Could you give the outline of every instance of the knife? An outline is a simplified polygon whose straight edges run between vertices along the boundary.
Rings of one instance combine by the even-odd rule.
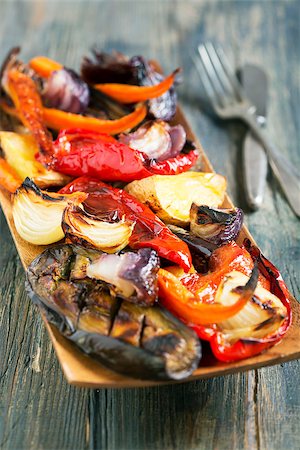
[[[268,168],[268,163],[266,154],[260,143],[254,136],[251,131],[248,131],[243,142],[243,168],[246,197],[247,203],[252,210],[258,209],[262,204]],[[238,71],[238,75],[247,97],[251,100],[256,108],[256,118],[258,123],[263,127],[266,123],[266,115],[268,96],[268,82],[266,74],[260,67],[250,64],[246,64]]]

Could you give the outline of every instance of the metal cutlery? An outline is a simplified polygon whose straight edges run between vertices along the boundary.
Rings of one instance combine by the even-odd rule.
[[[287,159],[281,155],[278,149],[273,145],[263,129],[259,125],[255,116],[256,108],[246,96],[242,88],[221,47],[209,42],[198,46],[198,52],[199,58],[195,59],[195,62],[204,87],[214,111],[218,117],[225,120],[230,119],[239,119],[246,123],[263,146],[267,155],[269,163],[282,188],[291,207],[297,216],[300,216],[300,178],[297,171]]]
[[[268,162],[266,154],[261,144],[253,134],[251,130],[248,130],[243,141],[242,156],[244,183],[246,199],[249,207],[253,210],[257,209],[262,205],[264,194],[268,169]],[[238,70],[237,75],[242,85],[246,95],[256,108],[255,116],[260,126],[263,127],[266,125],[266,118],[268,94],[268,81],[267,76],[263,69],[258,66],[251,64],[246,64]]]

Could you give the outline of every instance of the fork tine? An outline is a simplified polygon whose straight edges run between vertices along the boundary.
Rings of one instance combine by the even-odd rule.
[[[222,106],[226,106],[227,103],[225,97],[225,93],[222,85],[217,75],[208,53],[205,46],[202,44],[198,46],[198,52],[204,69],[212,87],[216,94]]]
[[[224,89],[230,96],[231,97],[236,97],[236,92],[231,83],[225,70],[224,69],[219,57],[212,42],[208,42],[204,44],[206,48],[207,53],[208,53],[213,66],[214,66],[215,71]]]
[[[199,58],[197,57],[192,53],[191,56],[196,68],[206,93],[210,101],[213,108],[215,109],[218,107],[218,103],[215,92],[207,75],[204,69],[203,70],[203,66],[200,62]]]
[[[241,101],[245,99],[245,95],[243,89],[236,76],[226,56],[224,51],[220,45],[214,47],[215,52],[226,74],[228,79],[235,91],[237,95]]]

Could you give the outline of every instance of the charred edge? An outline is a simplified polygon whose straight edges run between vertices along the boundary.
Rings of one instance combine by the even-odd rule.
[[[101,92],[90,86],[89,85],[90,95],[90,107],[97,107],[97,108],[101,107],[110,119],[115,120],[113,119],[118,119],[133,112],[134,108],[126,106],[118,102],[107,95]]]
[[[198,224],[217,223],[226,225],[230,225],[235,219],[237,214],[237,210],[228,210],[228,212],[223,211],[209,207],[204,205],[200,206],[195,205],[194,209],[195,208],[197,216],[196,219]]]
[[[0,69],[0,83],[2,82],[2,78],[7,67],[11,61],[15,59],[16,60],[17,55],[20,53],[21,49],[21,47],[17,46],[15,47],[14,47],[10,50],[5,58],[3,63]],[[0,88],[1,92],[2,90],[2,88]]]
[[[275,308],[268,303],[264,303],[255,295],[253,295],[251,301],[261,308],[273,314],[277,313],[276,312],[276,308]]]
[[[257,263],[255,261],[254,266],[251,275],[249,279],[244,288],[245,291],[248,291],[253,293],[256,288],[258,280],[259,275],[259,271]]]
[[[26,177],[26,178],[19,189],[17,190],[17,194],[22,192],[23,187],[27,192],[31,191],[42,198],[42,199],[47,201],[58,202],[62,201],[65,197],[63,195],[55,198],[41,191],[35,183],[28,177]]]
[[[261,323],[254,327],[254,331],[257,331],[263,328],[267,325],[278,322],[282,320],[281,316],[277,315],[276,316],[276,312],[273,316],[267,319]]]
[[[143,317],[141,329],[139,339],[139,347],[142,348],[143,348],[143,344],[142,344],[144,336],[144,332],[147,325],[146,322],[146,315],[143,316]]]
[[[259,272],[258,268],[256,262],[255,264],[250,277],[245,286],[238,286],[231,291],[240,294],[244,297],[247,296],[247,297],[252,298],[252,296],[256,288],[258,280]]]
[[[192,141],[188,139],[187,139],[181,151],[181,153],[187,154],[191,152],[189,151],[196,150],[197,150],[197,148],[196,144]]]
[[[173,225],[167,225],[171,232],[172,232],[189,246],[189,248],[195,252],[202,252],[205,256],[210,257],[212,252],[218,247],[218,245],[197,236],[180,227]]]
[[[123,302],[118,296],[117,299],[115,306],[111,311],[110,321],[110,325],[107,336],[110,336],[112,330],[114,325],[114,323],[121,307]]]

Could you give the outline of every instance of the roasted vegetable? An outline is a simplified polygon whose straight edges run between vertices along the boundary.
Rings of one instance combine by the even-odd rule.
[[[92,215],[85,211],[83,207],[80,205],[69,204],[64,210],[61,225],[67,239],[72,242],[78,243],[98,249],[108,253],[115,253],[121,250],[128,245],[132,230],[135,224],[132,222],[124,218],[106,221],[104,217],[100,218]]]
[[[22,184],[17,190],[14,196],[12,212],[15,226],[20,236],[25,240],[33,244],[40,245],[50,244],[58,241],[64,237],[64,234],[61,226],[63,211],[69,203],[74,203],[79,204],[88,197],[85,193],[79,192],[72,194],[68,194],[64,195],[42,191],[27,177]]]
[[[162,161],[169,158],[174,158],[180,153],[184,146],[186,141],[186,133],[182,125],[179,125],[171,127],[168,123],[161,121],[149,121],[138,128],[135,132],[127,134],[128,135],[123,134],[119,136],[118,140],[128,145],[132,148],[140,151],[146,154],[149,158],[153,158],[158,161]]]
[[[182,286],[172,290],[174,296],[180,289],[184,288],[185,297],[181,295],[182,300],[188,295],[188,300],[192,297],[209,306],[216,302],[221,306],[235,306],[241,293],[241,286],[248,282],[255,260],[259,269],[258,284],[252,296],[243,308],[236,314],[227,319],[204,325],[194,323],[192,318],[188,319],[188,324],[196,331],[200,338],[209,341],[213,352],[217,359],[226,362],[234,361],[257,355],[281,339],[289,327],[291,320],[291,310],[289,302],[287,289],[283,282],[277,269],[262,256],[256,247],[249,247],[253,258],[244,247],[240,248],[235,242],[216,248],[210,259],[210,272],[204,276],[194,273],[187,275],[172,270],[168,277],[175,276]],[[179,311],[179,317],[184,318]]]
[[[105,281],[113,286],[114,292],[118,295],[129,301],[145,306],[150,306],[156,301],[158,292],[157,279],[157,273],[159,269],[159,258],[156,252],[148,247],[134,252],[129,252],[118,254],[102,254],[96,260],[89,264],[79,259],[78,264],[84,263],[86,276],[100,280]]]
[[[94,49],[91,57],[84,57],[81,68],[81,73],[84,80],[89,84],[106,83],[123,83],[149,87],[155,86],[163,81],[163,76],[159,73],[152,63],[147,61],[142,56],[135,56],[130,59],[117,51],[111,54],[100,52]],[[173,85],[169,90],[159,97],[148,100],[150,113],[153,118],[168,121],[172,119],[176,113],[177,101],[177,96]]]
[[[81,76],[88,84],[107,83],[116,83],[137,84],[136,67],[132,64],[130,59],[120,52],[114,51],[111,53],[102,52],[94,48],[89,56],[84,56],[81,66]]]
[[[141,180],[134,181],[127,185],[125,189],[132,195],[142,202],[148,205],[164,222],[182,226],[187,226],[189,222],[189,215],[191,204],[194,202],[198,204],[204,204],[212,206],[218,206],[222,204],[224,197],[226,185],[225,177],[212,173],[187,172],[182,174],[174,176],[167,176],[157,175]]]
[[[150,115],[156,119],[164,120],[169,121],[173,118],[176,112],[177,106],[177,94],[173,85],[169,90],[159,97],[152,99],[148,101],[149,107],[149,111]],[[136,76],[139,80],[139,84],[143,86],[151,86],[156,84],[162,81],[163,77],[157,70],[153,63],[147,61],[142,57],[138,56],[131,59],[131,63],[135,68],[136,72]]]
[[[239,233],[243,222],[243,212],[240,208],[228,209],[218,209],[203,205],[199,206],[193,203],[190,210],[190,228],[193,234],[213,243],[217,245],[221,245],[231,240],[235,240]]]
[[[200,237],[195,235],[189,231],[174,225],[168,225],[169,229],[184,242],[188,245],[190,252],[191,252],[193,265],[197,272],[204,273],[208,272],[208,267],[209,259],[213,252],[217,247],[217,245]]]
[[[5,159],[1,158],[0,159],[0,186],[3,187],[11,193],[14,193],[19,186],[21,185],[22,181],[18,174],[15,170]]]
[[[171,88],[175,80],[176,76],[180,69],[176,69],[174,72],[158,83],[151,86],[135,86],[123,84],[113,83],[95,84],[94,87],[101,92],[109,96],[122,103],[134,103],[144,101],[155,98],[159,97]]]
[[[47,170],[41,163],[36,160],[35,156],[38,152],[39,148],[34,137],[28,134],[20,134],[12,132],[0,132],[0,145],[5,157],[5,159],[15,171],[22,182],[27,177],[33,180],[34,183],[41,188],[45,188],[53,186],[60,186],[64,185],[70,181],[70,177],[54,171],[52,170]]]
[[[48,78],[53,72],[54,71],[58,71],[62,69],[63,69],[63,65],[51,59],[44,56],[39,56],[32,58],[29,62],[29,66],[39,75],[44,78]]]
[[[239,291],[227,291],[224,293],[229,295],[229,303],[227,299],[223,302],[219,300],[217,294],[214,302],[210,304],[201,301],[201,294],[198,296],[193,295],[181,282],[176,276],[164,269],[160,269],[158,281],[159,283],[159,293],[160,303],[177,316],[189,324],[202,325],[213,323],[219,323],[227,320],[228,324],[231,318],[241,311],[252,297],[257,284],[258,274],[258,269],[254,270],[250,279],[246,277],[246,281],[244,285],[239,285]],[[230,301],[234,298],[234,302]]]
[[[46,105],[50,107],[55,108],[72,113],[84,113],[89,103],[89,98],[90,98],[88,85],[71,69],[63,68],[62,69],[53,71],[45,82],[43,92],[43,99]]]
[[[181,172],[189,169],[198,157],[197,151],[191,150],[187,155],[183,154],[159,163],[154,160],[150,160],[146,155],[139,151],[133,149],[124,143],[120,142],[108,135],[101,133],[79,129],[68,129],[61,131],[53,145],[54,151],[51,160],[51,167],[60,172],[73,176],[89,176],[98,178],[102,181],[124,181],[126,182],[151,176],[155,171],[164,174]],[[171,169],[165,164],[170,163]]]
[[[257,286],[251,299],[239,313],[218,324],[219,328],[226,337],[228,343],[234,342],[238,339],[254,338],[259,339],[263,338],[277,331],[287,317],[287,309],[277,297],[261,286]],[[248,280],[248,276],[236,271],[228,273],[220,285],[216,294],[216,301],[224,305],[229,305],[235,302],[238,296],[239,286],[243,286]]]
[[[52,136],[46,127],[43,107],[36,83],[26,74],[21,72],[17,69],[13,68],[4,75],[4,88],[12,100],[15,106],[15,112],[22,122],[29,130],[33,135],[43,154],[52,154]]]
[[[181,323],[167,312],[158,306],[146,307],[141,307],[111,296],[109,287],[105,282],[88,279],[77,280],[72,278],[72,267],[77,255],[84,256],[84,250],[72,245],[63,245],[48,249],[35,259],[29,267],[27,274],[27,291],[34,302],[41,306],[46,312],[49,321],[61,330],[65,337],[71,340],[83,351],[115,371],[142,379],[182,379],[191,374],[198,364],[200,356],[200,344],[194,332]],[[88,252],[85,256],[89,258]]]
[[[90,213],[100,218],[102,217],[114,219],[124,217],[135,224],[129,242],[129,246],[134,249],[149,247],[157,251],[159,256],[179,265],[187,272],[191,266],[191,256],[187,245],[170,231],[155,215],[149,208],[138,201],[128,193],[121,189],[114,188],[95,179],[86,177],[81,177],[72,182],[60,191],[62,193],[72,193],[78,191],[83,191],[90,194],[84,203],[85,209]]]

